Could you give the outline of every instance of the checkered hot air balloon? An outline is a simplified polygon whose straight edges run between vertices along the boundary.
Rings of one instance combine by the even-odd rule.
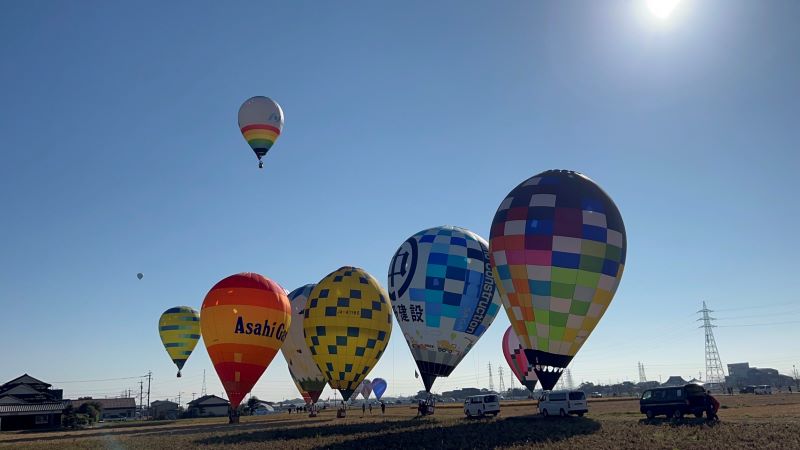
[[[395,315],[421,374],[425,389],[429,392],[436,378],[448,376],[490,326],[500,308],[500,300],[496,292],[486,241],[471,231],[453,226],[441,226],[420,231],[406,240],[394,254],[388,272],[388,289]]]
[[[362,269],[347,266],[334,271],[321,280],[310,293],[306,307],[303,325],[304,335],[314,360],[331,387],[340,391],[344,401],[348,400],[378,362],[388,343],[392,327],[392,314],[386,292],[372,276]]]
[[[626,259],[626,234],[621,214],[612,200],[595,182],[580,173],[564,170],[549,170],[525,180],[510,192],[501,203],[492,222],[489,245],[494,273],[506,312],[528,360],[545,390],[552,389],[564,370],[584,343],[608,307],[619,285]]]
[[[169,355],[172,360],[178,368],[177,377],[181,377],[181,371],[196,345],[200,337],[200,317],[198,312],[192,308],[187,306],[181,306],[168,309],[159,317],[159,334],[163,344]]]

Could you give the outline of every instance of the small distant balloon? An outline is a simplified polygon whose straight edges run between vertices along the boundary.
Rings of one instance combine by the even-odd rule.
[[[140,281],[143,277],[143,274],[141,273],[137,273],[137,277]]]
[[[372,386],[372,390],[378,400],[380,400],[387,388],[387,382],[381,378],[377,378],[372,381],[371,386]]]
[[[245,101],[241,106],[238,113],[238,123],[241,132],[259,160],[259,168],[263,168],[262,158],[266,155],[281,133],[284,122],[283,110],[278,103],[268,97],[256,96]]]

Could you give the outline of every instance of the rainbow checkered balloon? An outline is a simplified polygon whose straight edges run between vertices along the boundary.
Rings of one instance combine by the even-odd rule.
[[[584,343],[607,309],[619,285],[626,259],[626,233],[621,214],[612,200],[594,181],[577,172],[562,170],[549,170],[529,178],[512,190],[501,203],[492,222],[489,241],[491,261],[503,305],[528,360],[545,390],[552,389],[564,370]]]

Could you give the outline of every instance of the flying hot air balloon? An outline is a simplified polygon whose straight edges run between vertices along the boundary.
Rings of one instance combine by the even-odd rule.
[[[423,230],[407,239],[394,254],[388,271],[388,289],[395,315],[421,374],[426,391],[429,392],[436,378],[449,375],[490,326],[500,308],[500,301],[497,295],[486,241],[471,231],[453,226],[442,226]]]
[[[256,155],[259,161],[259,168],[263,168],[262,159],[274,144],[281,133],[284,122],[283,110],[278,103],[268,97],[256,96],[245,101],[241,106],[238,113],[238,121],[239,127],[244,137]]]
[[[306,393],[310,398],[312,403],[316,403],[325,387],[327,381],[316,365],[303,335],[303,324],[306,304],[308,297],[315,285],[309,284],[293,290],[288,296],[292,309],[292,325],[289,329],[289,333],[281,349],[288,366],[291,375],[301,393]]]
[[[276,283],[261,275],[254,273],[240,273],[226,278],[214,285],[204,299],[201,310],[201,333],[212,362],[231,403],[231,408],[235,410],[266,369],[285,340],[291,323],[291,306],[283,288]]]
[[[528,360],[545,390],[551,390],[607,309],[620,282],[626,258],[626,233],[621,215],[611,198],[592,180],[580,173],[563,170],[549,170],[525,180],[510,192],[499,206],[491,226],[490,249],[494,273],[506,312]]]
[[[178,368],[177,377],[181,377],[181,371],[186,361],[191,354],[197,343],[200,337],[200,317],[198,312],[192,308],[187,306],[180,306],[168,309],[159,317],[159,332],[162,342],[170,357]]]
[[[525,355],[524,350],[519,341],[511,326],[505,331],[502,341],[502,350],[506,360],[512,371],[521,384],[532,392],[535,388],[538,381],[532,365],[528,361]]]
[[[340,391],[344,401],[348,401],[356,389],[378,362],[388,343],[392,327],[392,314],[386,293],[376,280],[363,269],[352,267],[342,267],[323,278],[311,292],[307,303],[303,325],[306,342],[318,367],[326,377],[330,386]]]
[[[143,274],[141,273],[137,273],[137,277],[140,281],[143,277]]]
[[[371,384],[373,392],[375,395],[376,399],[380,400],[387,388],[387,381],[381,378],[377,378],[373,380]]]

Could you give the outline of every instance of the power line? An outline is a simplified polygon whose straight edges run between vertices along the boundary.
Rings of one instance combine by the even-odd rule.
[[[61,381],[52,381],[51,384],[58,384],[81,383],[96,382],[113,381],[135,379],[147,378],[149,375],[143,375],[141,376],[124,377],[116,378],[103,379],[87,380],[83,380]]]

